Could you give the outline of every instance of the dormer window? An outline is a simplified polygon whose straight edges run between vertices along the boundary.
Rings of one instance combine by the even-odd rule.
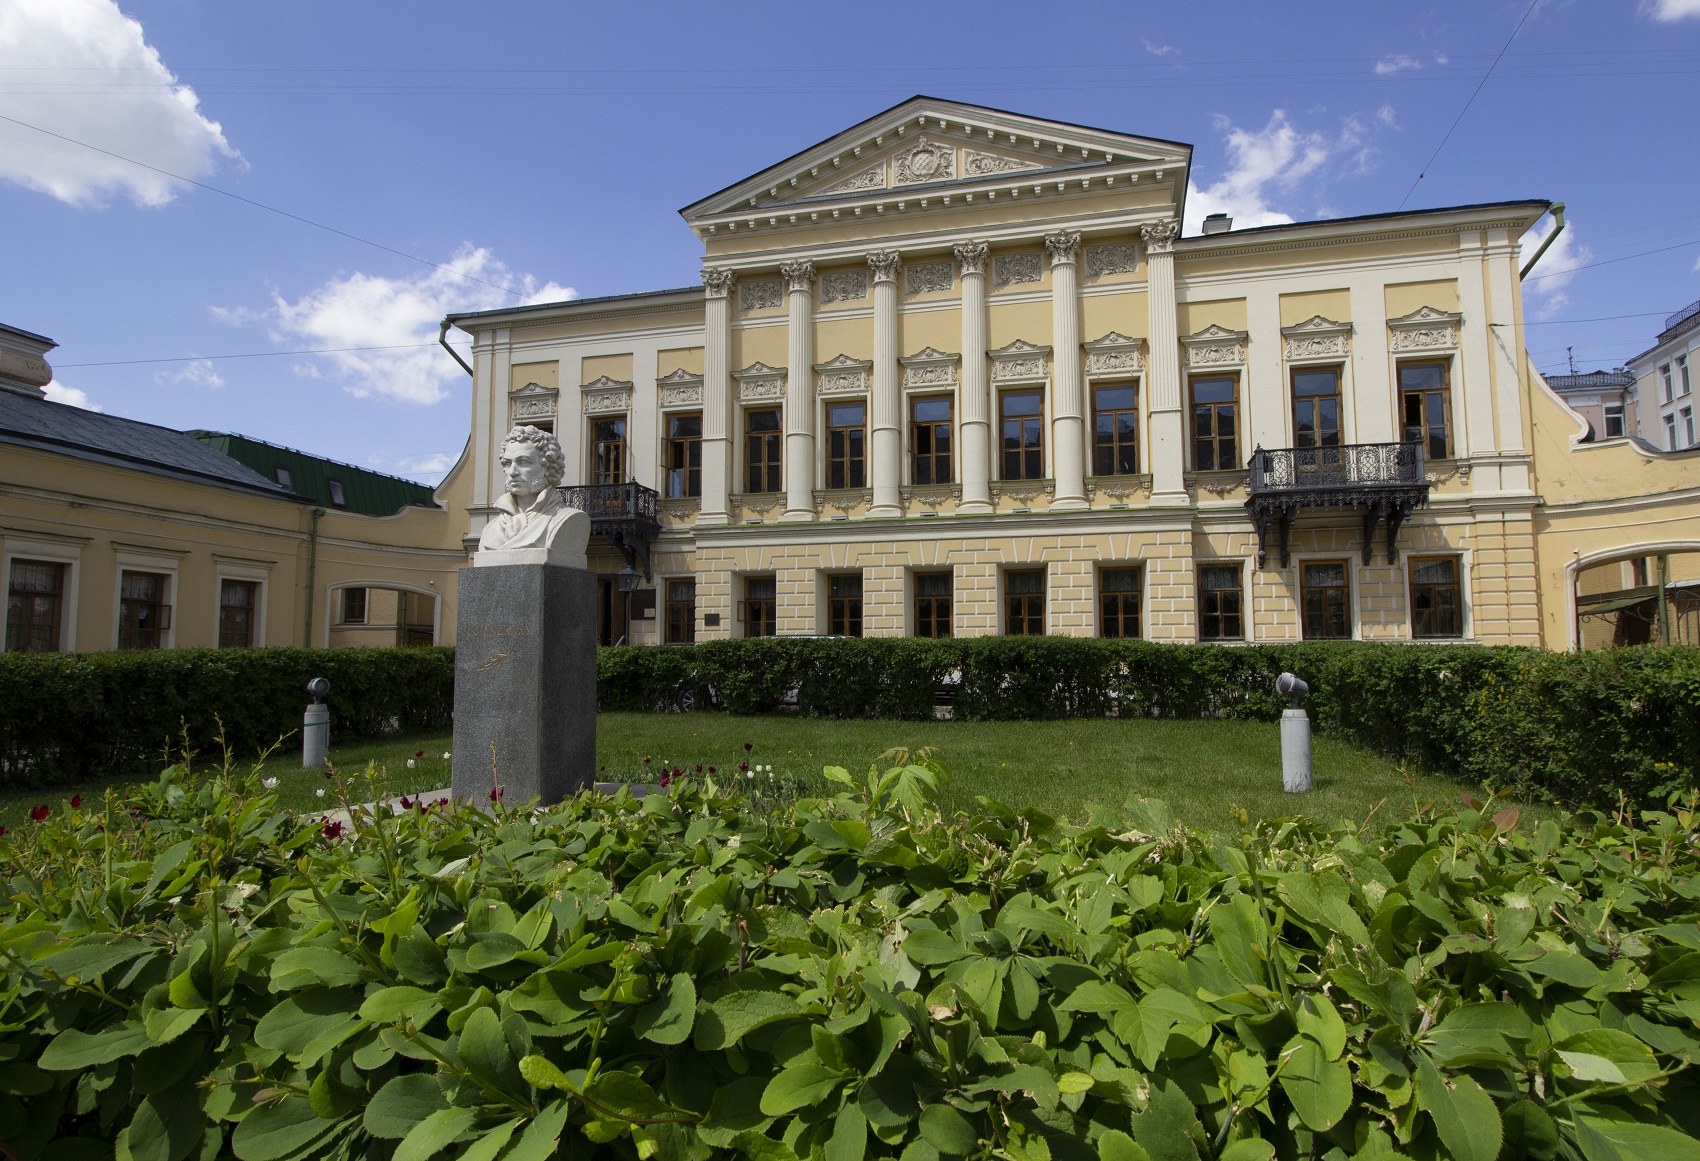
[[[346,507],[346,501],[344,487],[341,481],[331,477],[327,481],[331,505],[338,507]]]
[[[292,475],[289,469],[281,465],[274,465],[274,476],[278,485],[286,489],[293,489]]]

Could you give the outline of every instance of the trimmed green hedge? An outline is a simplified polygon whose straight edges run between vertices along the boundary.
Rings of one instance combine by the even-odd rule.
[[[1340,642],[1225,647],[1049,637],[994,637],[940,641],[890,638],[760,639],[703,643],[688,649],[604,648],[599,657],[599,706],[605,710],[657,710],[718,705],[733,713],[770,713],[791,702],[807,716],[928,720],[944,690],[958,720],[1028,720],[1102,716],[1223,717],[1275,721],[1286,704],[1272,688],[1281,671],[1294,671],[1311,685],[1306,707],[1321,730],[1412,765],[1533,796],[1579,803],[1662,802],[1675,790],[1693,786],[1700,771],[1700,651],[1690,647],[1625,649],[1562,655],[1521,648]]]
[[[156,772],[163,750],[185,745],[206,755],[216,751],[221,731],[234,755],[247,757],[285,737],[298,734],[309,697],[304,686],[314,676],[330,679],[331,737],[336,741],[449,728],[453,716],[453,649],[305,649],[280,647],[236,650],[187,649],[69,654],[2,654],[0,664],[0,785],[89,777],[93,774],[138,774]]]

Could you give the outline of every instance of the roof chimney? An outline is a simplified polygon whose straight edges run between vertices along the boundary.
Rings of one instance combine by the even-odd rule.
[[[1223,212],[1218,212],[1207,215],[1203,222],[1202,231],[1203,235],[1214,235],[1228,232],[1232,229],[1233,221],[1229,215]]]

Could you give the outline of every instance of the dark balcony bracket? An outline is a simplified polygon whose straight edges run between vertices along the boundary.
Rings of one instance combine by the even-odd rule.
[[[1314,448],[1257,449],[1252,457],[1249,496],[1246,504],[1259,536],[1258,567],[1266,567],[1271,551],[1278,551],[1282,569],[1290,566],[1290,530],[1300,511],[1307,508],[1355,508],[1363,511],[1363,562],[1368,565],[1373,557],[1374,533],[1378,521],[1387,524],[1386,557],[1388,564],[1396,563],[1398,531],[1413,511],[1427,502],[1428,492],[1420,443],[1346,445]]]
[[[633,482],[621,484],[563,486],[559,489],[566,503],[587,513],[592,519],[591,535],[604,537],[622,556],[628,566],[641,572],[645,580],[652,582],[650,547],[661,529],[657,513],[659,496],[655,490]]]

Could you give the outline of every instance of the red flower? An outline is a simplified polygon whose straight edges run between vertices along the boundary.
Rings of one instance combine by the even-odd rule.
[[[332,778],[332,772],[328,770],[325,771],[323,776],[328,780]]]
[[[423,757],[425,753],[422,749],[415,752],[415,757],[418,758]]]
[[[73,809],[80,807],[82,800],[80,795],[73,795],[70,801],[70,804]]]
[[[667,789],[670,786],[671,780],[670,776],[667,772],[663,772],[660,776],[659,780],[659,784],[663,789]]]
[[[744,749],[748,752],[753,749],[753,743],[747,741],[744,745]]]
[[[703,771],[703,764],[696,764],[694,772],[700,775]]]
[[[740,763],[739,768],[740,772],[747,772],[749,768],[748,763]]]
[[[329,821],[324,824],[322,831],[324,837],[333,840],[340,840],[343,833],[343,823],[340,821]]]
[[[3,838],[7,832],[5,826],[0,826],[0,838]]]
[[[404,810],[412,809],[413,803],[408,796],[402,796],[399,800],[400,807]]]
[[[497,785],[490,791],[489,796],[490,800],[494,802],[500,799],[503,793],[503,789]]]
[[[30,809],[29,815],[32,820],[37,822],[44,821],[49,817],[50,811],[49,807],[45,805],[38,805]]]
[[[652,759],[649,757],[644,757],[642,760],[644,764],[650,764]]]
[[[712,775],[717,772],[717,768],[711,764],[708,768],[708,773]]]

